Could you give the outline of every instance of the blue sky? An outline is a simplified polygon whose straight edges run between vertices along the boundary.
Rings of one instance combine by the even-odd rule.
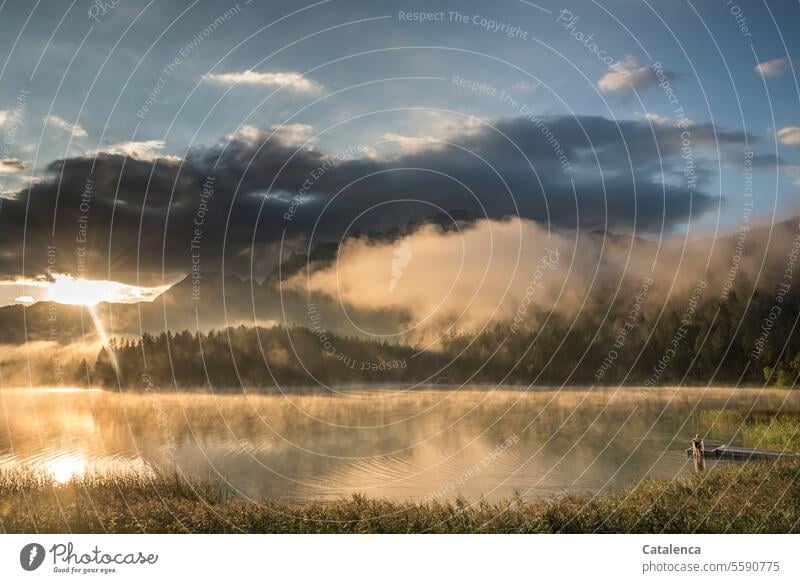
[[[247,143],[283,124],[284,140],[315,152],[333,153],[358,147],[360,158],[384,160],[425,152],[440,140],[484,144],[474,133],[475,124],[547,119],[556,128],[570,119],[597,119],[639,124],[630,130],[690,129],[691,153],[705,203],[659,224],[628,225],[645,236],[686,232],[690,221],[692,235],[735,230],[742,219],[744,151],[754,151],[754,217],[793,216],[800,175],[800,93],[791,58],[799,54],[800,5],[796,3],[605,0],[601,2],[371,2],[332,0],[328,2],[152,2],[121,0],[116,4],[81,0],[70,3],[6,1],[0,9],[0,131],[4,132],[2,191],[7,213],[0,209],[0,221],[10,221],[31,176],[40,186],[50,180],[45,167],[54,160],[125,154],[151,163],[158,154],[168,160],[221,159],[229,140]],[[594,172],[613,174],[629,166],[652,182],[682,188],[680,151],[666,162],[653,159],[612,160],[616,150]],[[271,193],[279,215],[293,193],[290,185]],[[655,76],[653,63],[659,63],[674,93],[673,104]],[[576,163],[577,182],[588,185],[594,171]],[[411,183],[408,195],[425,197],[426,182]],[[612,229],[625,230],[625,220],[605,222]],[[2,269],[8,277],[19,270],[10,264]],[[684,118],[676,118],[675,106],[683,107]],[[668,172],[653,174],[661,161]],[[678,139],[682,132],[669,131],[669,140]]]

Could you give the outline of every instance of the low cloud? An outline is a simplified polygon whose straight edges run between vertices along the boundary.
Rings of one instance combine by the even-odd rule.
[[[202,79],[210,82],[227,85],[249,85],[262,86],[285,87],[297,92],[312,93],[320,93],[323,89],[323,85],[296,72],[258,72],[250,70],[240,72],[213,74],[205,74]]]
[[[86,359],[88,363],[93,363],[102,345],[94,333],[88,333],[83,341],[65,345],[48,341],[28,341],[22,344],[0,344],[0,361],[3,365],[3,382],[5,387],[23,387],[41,385],[70,387],[75,381],[75,374],[82,359]]]
[[[88,135],[84,128],[77,123],[71,124],[58,116],[52,115],[44,118],[44,123],[51,125],[68,133],[75,138],[84,138]]]
[[[287,287],[297,292],[327,295],[336,301],[370,311],[391,310],[410,314],[410,326],[428,330],[458,322],[460,329],[477,329],[492,321],[510,319],[527,292],[535,265],[542,256],[547,258],[545,271],[537,276],[528,299],[535,305],[544,306],[552,305],[569,272],[570,256],[575,242],[568,237],[551,233],[531,221],[489,221],[483,220],[461,231],[444,231],[432,226],[427,226],[396,242],[385,242],[357,239],[348,240],[340,250],[336,263],[315,271],[308,280],[304,271],[289,281]],[[574,274],[586,273],[592,258],[584,256],[579,261],[582,266]],[[567,290],[561,301],[571,294]]]
[[[700,281],[707,282],[710,295],[722,294],[736,283],[769,288],[785,269],[785,255],[796,235],[796,219],[749,232],[746,251],[737,250],[738,235],[705,238],[689,244],[682,236],[668,237],[659,242],[636,237],[562,230],[557,233],[529,220],[480,220],[457,231],[427,226],[395,242],[362,238],[345,241],[335,262],[292,277],[284,286],[302,297],[325,297],[345,307],[352,314],[360,308],[363,320],[354,323],[369,332],[369,314],[386,310],[409,315],[402,329],[412,340],[434,339],[447,330],[476,331],[501,321],[517,321],[536,330],[548,313],[573,319],[582,311],[602,313],[610,302],[619,301],[633,305],[633,293],[646,281],[650,289],[644,309],[655,315],[664,303],[675,298],[684,303]]]

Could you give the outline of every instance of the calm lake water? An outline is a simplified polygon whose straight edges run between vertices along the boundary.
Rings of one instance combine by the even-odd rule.
[[[7,389],[0,391],[0,469],[23,465],[47,471],[60,481],[89,472],[178,470],[194,476],[220,478],[241,496],[276,498],[299,502],[348,496],[353,493],[417,500],[432,496],[498,499],[512,496],[515,491],[528,498],[575,492],[596,492],[624,487],[647,477],[669,478],[695,471],[683,450],[699,427],[693,412],[703,409],[765,407],[800,410],[800,392],[749,389],[499,390],[478,387],[467,390],[362,390],[334,395],[247,395],[225,396],[165,393],[121,394],[96,390]]]

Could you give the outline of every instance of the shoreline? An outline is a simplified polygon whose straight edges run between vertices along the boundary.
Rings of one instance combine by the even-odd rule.
[[[27,472],[0,472],[0,530],[10,533],[442,533],[800,533],[800,461],[752,462],[675,480],[644,480],[624,490],[596,495],[570,495],[527,502],[517,498],[496,503],[458,499],[444,501],[416,502],[371,498],[357,494],[332,502],[314,502],[302,505],[271,500],[245,501],[231,499],[219,483],[185,480],[177,475],[137,476],[85,476],[60,485],[44,475]]]
[[[290,385],[279,387],[255,387],[243,389],[239,387],[217,387],[210,391],[208,387],[150,388],[144,387],[126,388],[63,386],[40,385],[32,386],[13,386],[0,388],[0,392],[36,391],[41,392],[88,392],[117,393],[135,395],[160,394],[213,395],[223,396],[234,395],[257,395],[274,396],[283,394],[334,395],[371,392],[380,393],[454,392],[461,391],[492,392],[496,391],[541,393],[554,392],[604,392],[636,390],[643,393],[672,390],[707,391],[713,390],[744,391],[771,391],[785,393],[800,392],[800,388],[754,385],[669,385],[649,387],[640,384],[620,385],[569,385],[563,386],[541,385],[498,385],[491,383],[472,383],[463,385],[431,383],[430,384],[374,383],[360,385],[349,383],[345,386],[329,388],[317,385]]]

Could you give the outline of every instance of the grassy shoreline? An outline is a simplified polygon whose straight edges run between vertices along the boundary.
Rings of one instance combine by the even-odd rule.
[[[201,481],[188,483],[177,476],[89,476],[58,485],[46,476],[29,472],[0,472],[0,531],[8,533],[243,533],[582,533],[690,533],[777,533],[800,532],[800,461],[735,464],[700,475],[669,481],[646,480],[624,491],[595,496],[567,496],[538,501],[514,500],[491,504],[482,501],[471,505],[465,501],[413,503],[355,496],[335,502],[295,505],[272,501],[253,502],[230,499],[218,485]]]
[[[778,412],[763,410],[709,410],[697,412],[697,418],[701,426],[707,427],[711,434],[720,433],[724,435],[740,435],[743,446],[790,452],[800,452],[800,413],[792,411],[784,411]]]

